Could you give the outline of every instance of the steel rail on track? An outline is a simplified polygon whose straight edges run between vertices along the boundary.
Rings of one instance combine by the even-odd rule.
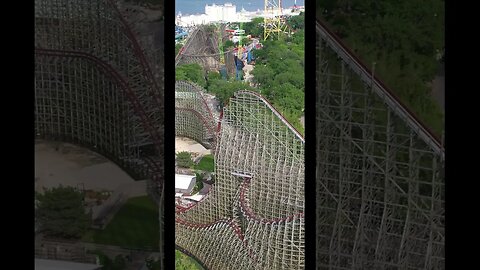
[[[215,123],[215,119],[211,110],[210,109],[206,100],[202,93],[203,88],[197,84],[189,81],[176,81],[175,86],[176,89],[178,84],[179,87],[186,85],[190,87],[191,87],[192,90],[199,95],[209,115],[213,122],[214,123]],[[179,92],[189,92],[187,91],[183,91],[185,89],[180,89],[181,91],[176,91]]]
[[[126,80],[110,65],[102,60],[93,55],[83,52],[62,50],[58,50],[35,48],[35,53],[40,55],[58,57],[63,57],[80,58],[88,60],[93,62],[97,67],[101,67],[105,74],[113,79],[120,87],[124,91],[132,106],[138,117],[139,116],[143,125],[147,132],[149,132],[152,137],[155,146],[160,154],[163,150],[161,144],[161,137],[154,127],[152,125],[151,121],[149,121],[147,115],[142,106],[136,95],[130,87]]]
[[[378,96],[382,98],[384,102],[392,108],[398,115],[401,118],[423,139],[426,144],[430,146],[433,151],[438,154],[444,159],[445,157],[445,151],[441,141],[434,133],[434,132],[425,125],[384,83],[368,68],[363,63],[341,40],[336,34],[327,27],[325,23],[317,19],[316,22],[316,31],[321,37],[338,56],[340,56],[343,61],[348,64],[351,69],[358,74],[365,83],[372,83],[372,88]]]
[[[221,53],[209,54],[201,54],[197,55],[193,54],[188,54],[184,53],[183,52],[182,57],[199,57],[197,58],[210,57],[221,56],[221,55],[229,53],[233,53],[234,51],[234,49]]]
[[[192,114],[201,119],[202,124],[206,129],[207,133],[211,135],[212,136],[214,141],[213,145],[209,145],[204,142],[198,142],[201,144],[206,148],[207,148],[207,146],[213,149],[217,148],[216,147],[217,138],[216,137],[217,135],[215,131],[215,127],[210,125],[203,115],[197,111],[193,109],[189,108],[175,107],[175,110],[192,113]]]
[[[160,88],[157,84],[156,80],[155,80],[149,64],[142,49],[127,22],[118,9],[116,5],[113,0],[107,0],[108,3],[114,11],[118,16],[120,21],[124,27],[125,33],[129,39],[132,45],[134,54],[139,60],[142,67],[143,73],[148,80],[152,83],[155,88],[151,90],[158,107],[163,108],[164,103],[160,94]]]
[[[199,32],[199,28],[195,28],[191,34],[188,37],[185,43],[182,47],[179,52],[176,56],[175,61],[175,67],[176,67],[183,56],[183,51],[186,51],[191,45],[193,39],[197,34]]]
[[[184,226],[190,229],[203,229],[216,228],[216,226],[221,226],[219,225],[224,224],[233,230],[233,231],[242,243],[244,247],[247,251],[249,257],[256,263],[258,263],[258,259],[255,254],[251,249],[239,225],[234,220],[230,218],[224,219],[219,219],[215,221],[205,224],[198,223],[194,222],[190,222],[181,218],[175,218],[175,222]]]
[[[191,203],[190,205],[186,207],[179,205],[175,205],[176,209],[175,213],[182,213],[188,211],[190,209],[191,209],[197,205],[196,203]],[[200,199],[199,203],[201,201]],[[204,199],[203,197],[202,200]]]
[[[301,140],[302,143],[306,143],[305,142],[304,136],[299,133],[296,128],[291,125],[280,112],[276,110],[272,104],[260,94],[256,92],[248,90],[241,90],[236,92],[235,92],[234,96],[238,94],[247,94],[255,96],[259,98],[281,121],[283,123],[294,133],[297,138]]]
[[[201,119],[203,124],[212,135],[214,135],[216,134],[215,129],[215,125],[211,125],[211,122],[209,123],[206,118],[201,113],[194,109],[190,108],[179,107],[175,107],[175,110],[186,111],[191,112],[195,115]]]
[[[228,51],[211,54],[198,54],[200,55],[184,53],[185,52],[189,49],[194,39],[194,38],[200,30],[198,26],[187,39],[184,46],[182,48],[176,56],[175,59],[175,66],[177,66],[182,58],[187,57],[195,57],[199,58],[214,57],[224,55],[230,53],[231,53],[236,49],[232,49]]]
[[[288,222],[294,219],[301,218],[305,215],[301,212],[284,218],[270,219],[272,220],[264,219],[259,217],[253,213],[244,199],[244,194],[250,181],[245,180],[243,185],[241,187],[241,191],[240,202],[242,206],[246,211],[249,217],[259,222],[269,224],[284,221]],[[261,95],[255,92],[247,90],[239,90],[235,94],[243,94],[252,95],[258,98],[283,122],[297,137],[303,144],[305,141],[303,137],[273,106]],[[189,210],[195,207],[199,202],[187,207],[179,207],[177,213],[187,212]],[[175,109],[180,109],[179,107]],[[203,197],[202,202],[204,198]]]
[[[181,214],[179,213],[184,213],[194,208],[198,205],[203,202],[208,198],[211,193],[210,189],[200,200],[195,203],[193,203],[185,207],[185,206],[178,205],[174,206],[176,207],[176,209],[175,213]]]
[[[248,202],[245,197],[246,197],[246,194],[245,194],[248,190],[250,186],[250,179],[246,178],[244,178],[244,180],[240,190],[240,200],[241,210],[244,210],[246,215],[247,216],[251,219],[252,219],[259,223],[268,225],[273,224],[277,224],[281,222],[290,222],[296,219],[300,219],[304,217],[304,212],[299,212],[295,214],[283,218],[279,218],[269,219],[263,218],[254,213],[250,207]]]

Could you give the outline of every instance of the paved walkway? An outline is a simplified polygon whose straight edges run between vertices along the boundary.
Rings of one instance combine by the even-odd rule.
[[[434,98],[440,106],[443,112],[445,113],[445,78],[444,65],[442,64],[439,68],[439,70],[435,78],[432,83],[432,94]]]
[[[243,69],[244,75],[244,81],[247,82],[252,82],[253,78],[253,75],[251,73],[253,70],[254,69],[254,65],[246,64]]]

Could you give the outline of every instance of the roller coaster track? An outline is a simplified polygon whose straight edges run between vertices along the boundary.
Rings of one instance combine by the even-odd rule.
[[[175,61],[175,65],[176,67],[181,64],[188,64],[197,63],[201,65],[205,70],[216,69],[220,68],[220,59],[223,54],[227,70],[230,74],[234,72],[233,54],[233,49],[228,51],[220,51],[218,41],[219,37],[215,37],[207,33],[204,27],[200,26],[193,30],[187,39],[184,45],[176,56]],[[221,25],[219,31],[223,32],[224,27]],[[223,36],[224,41],[228,36]],[[212,62],[214,62],[214,67],[212,67]]]
[[[445,149],[439,138],[409,110],[391,90],[361,62],[335,34],[321,21],[317,19],[317,95],[316,114],[317,138],[316,199],[317,269],[444,269],[444,227],[445,209],[444,171]]]
[[[186,41],[185,42],[184,46],[181,48],[180,52],[176,55],[175,60],[175,67],[177,67],[179,63],[179,62],[183,56],[183,52],[185,51],[189,51],[189,48],[193,45],[192,40],[195,40],[195,38],[198,32],[199,32],[199,28],[195,28],[192,33],[189,34]]]
[[[125,71],[119,69],[118,63],[112,61],[112,55],[105,51],[109,48],[102,46],[101,42],[111,42],[107,39],[101,40],[94,36],[102,33],[90,32],[93,38],[91,43],[82,43],[75,40],[63,43],[49,43],[49,38],[52,32],[39,27],[37,31],[45,31],[46,36],[37,36],[35,47],[35,52],[37,56],[42,57],[49,56],[59,58],[70,58],[74,57],[88,60],[103,70],[105,74],[117,83],[124,92],[131,103],[136,115],[141,118],[141,123],[145,129],[150,135],[155,148],[159,153],[163,152],[163,137],[157,123],[152,123],[150,118],[152,108],[157,108],[156,111],[163,111],[163,94],[153,76],[148,63],[142,50],[138,42],[125,19],[120,13],[114,2],[110,0],[85,2],[73,1],[36,1],[37,19],[43,19],[46,23],[53,22],[57,27],[60,22],[60,13],[55,14],[56,4],[64,3],[63,9],[58,9],[65,13],[66,18],[71,17],[71,22],[65,19],[65,27],[76,23],[81,25],[82,12],[86,13],[90,12],[90,5],[103,5],[105,12],[111,14],[110,20],[117,20],[119,26],[129,44],[132,53],[138,64],[139,69],[133,72],[138,72],[134,81],[133,79],[121,74]],[[145,107],[145,101],[141,101],[139,97],[139,89],[133,89],[138,87],[140,83],[146,83],[147,87],[141,86],[146,92],[140,95],[148,94],[151,98],[152,104]],[[140,82],[140,75],[144,81]],[[77,8],[80,12],[74,13]],[[108,18],[104,22],[109,23]],[[132,71],[128,76],[132,77]],[[49,19],[50,14],[54,15]]]
[[[37,137],[71,142],[86,146],[110,158],[135,179],[147,179],[147,191],[159,205],[160,210],[163,206],[163,177],[164,117],[163,74],[159,74],[157,69],[153,75],[150,64],[162,65],[154,62],[151,52],[144,51],[126,20],[122,15],[113,0],[35,0],[35,131]],[[160,227],[160,252],[163,257],[163,232]],[[159,224],[163,224],[161,214]]]
[[[243,90],[236,92],[224,110],[221,128],[219,132],[215,155],[216,165],[216,179],[211,191],[198,203],[185,207],[176,205],[176,244],[186,250],[210,269],[303,269],[304,247],[303,229],[304,225],[303,202],[303,138],[267,100],[257,93]],[[208,254],[202,252],[209,241],[216,241],[218,245],[209,248]],[[274,183],[279,174],[284,174],[286,185]],[[264,239],[269,235],[277,235],[270,240]],[[232,250],[226,255],[224,250]],[[292,243],[285,246],[285,241]],[[231,238],[231,233],[237,237]]]
[[[193,83],[186,81],[177,81],[175,87],[175,109],[176,113],[175,118],[175,135],[187,137],[197,141],[205,147],[214,151],[215,149],[217,138],[216,125],[216,121],[203,95],[201,87]],[[206,141],[211,138],[214,141]],[[202,126],[198,126],[199,122]]]
[[[362,63],[360,59],[342,42],[340,38],[333,33],[322,21],[318,20],[316,22],[316,29],[317,33],[337,54],[343,61],[349,65],[364,82],[372,84],[372,88],[384,101],[388,106],[395,110],[398,115],[427,143],[437,153],[444,157],[444,148],[439,137],[429,128],[425,124],[421,122],[415,114],[395,95],[393,91],[388,88],[366,65]]]
[[[134,109],[137,115],[141,118],[141,122],[144,126],[145,130],[148,130],[153,139],[154,144],[158,151],[162,150],[161,145],[162,139],[158,131],[153,126],[144,109],[141,104],[136,95],[127,82],[112,66],[98,58],[93,55],[81,52],[75,51],[55,50],[35,48],[35,52],[36,56],[43,56],[67,58],[80,58],[85,59],[94,63],[98,67],[102,69],[104,73],[117,83],[124,92],[128,98]]]

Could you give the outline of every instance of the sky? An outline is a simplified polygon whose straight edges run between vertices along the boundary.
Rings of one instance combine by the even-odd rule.
[[[205,7],[206,4],[210,5],[214,4],[218,5],[222,5],[226,3],[231,3],[237,6],[237,11],[239,11],[243,8],[248,11],[256,11],[257,9],[264,10],[264,0],[175,0],[175,11],[177,15],[180,11],[183,15],[190,14],[204,13]],[[289,7],[294,5],[294,0],[283,0],[282,3],[283,8]],[[297,0],[297,5],[302,6],[304,5],[304,0]]]

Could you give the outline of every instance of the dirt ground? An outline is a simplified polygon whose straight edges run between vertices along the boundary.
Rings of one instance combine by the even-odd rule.
[[[123,171],[115,164],[102,156],[87,149],[70,144],[40,141],[35,144],[35,191],[41,191],[43,187],[48,188],[55,187],[61,185],[79,187],[87,189],[100,190],[114,190],[120,185],[134,182],[134,180]]]
[[[191,139],[183,137],[175,137],[175,152],[181,152],[186,151],[195,154],[204,156],[203,155],[209,154],[212,152],[211,151],[202,146],[202,145]]]

